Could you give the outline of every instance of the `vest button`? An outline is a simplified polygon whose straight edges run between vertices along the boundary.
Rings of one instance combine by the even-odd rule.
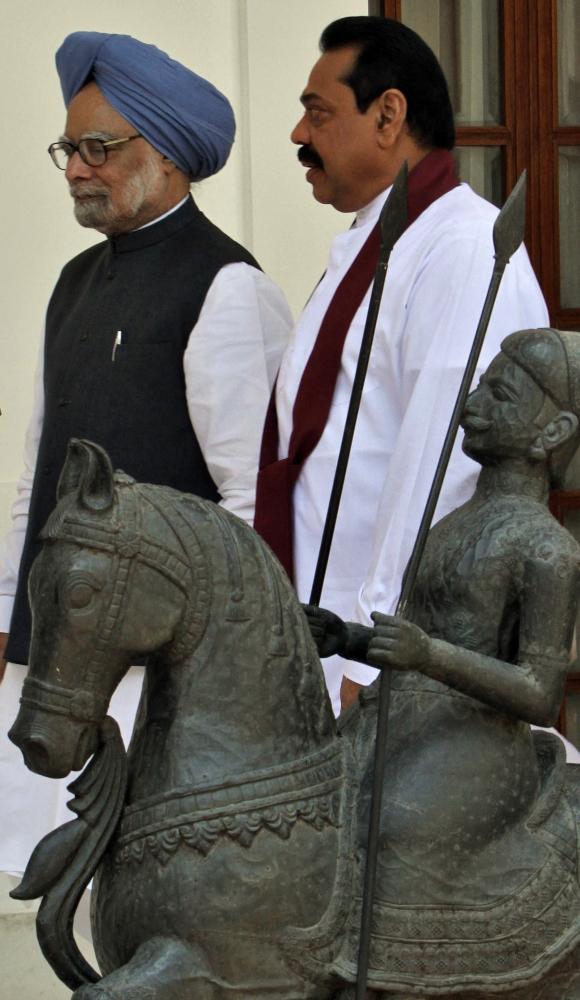
[[[70,400],[64,397],[63,397],[59,399],[58,404],[59,407],[63,407],[67,406],[70,402]]]

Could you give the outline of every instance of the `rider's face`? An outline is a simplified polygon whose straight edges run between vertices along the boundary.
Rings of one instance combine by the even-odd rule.
[[[542,424],[538,419],[544,406],[545,394],[526,372],[501,352],[493,361],[482,377],[478,386],[468,398],[461,421],[465,433],[463,448],[468,455],[482,464],[492,464],[503,459],[515,458],[528,456],[532,443],[537,440]]]

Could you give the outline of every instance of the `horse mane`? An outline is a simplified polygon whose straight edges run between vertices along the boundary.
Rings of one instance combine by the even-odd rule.
[[[186,598],[181,637],[173,655],[182,655],[205,630],[209,613],[211,560],[208,550],[210,536],[219,540],[227,566],[230,587],[225,614],[225,621],[240,621],[247,617],[247,596],[244,575],[244,561],[250,555],[259,563],[267,582],[265,588],[270,611],[268,652],[275,656],[286,655],[288,650],[284,637],[287,611],[298,604],[294,588],[273,554],[258,534],[242,520],[210,501],[163,486],[139,483],[119,470],[113,476],[110,505],[87,507],[78,484],[62,496],[41,533],[41,539],[52,542],[62,540],[107,551],[122,558],[138,558],[152,566],[179,586]],[[292,624],[304,627],[299,614],[295,612]]]
[[[242,520],[218,505],[190,494],[184,494],[169,488],[143,485],[138,487],[144,501],[154,507],[166,521],[174,533],[182,551],[189,557],[205,548],[204,543],[209,529],[219,537],[223,546],[231,586],[224,618],[229,622],[244,620],[248,613],[245,606],[247,597],[244,576],[244,552],[250,552],[260,564],[267,582],[266,589],[270,603],[271,619],[268,652],[273,655],[286,655],[288,651],[284,638],[284,607],[290,602],[297,604],[297,596],[292,585],[277,559],[257,532]],[[198,580],[199,565],[196,559],[192,569]]]

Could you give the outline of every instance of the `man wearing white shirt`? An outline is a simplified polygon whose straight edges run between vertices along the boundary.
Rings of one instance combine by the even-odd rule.
[[[353,17],[334,22],[321,35],[321,53],[301,98],[305,112],[291,135],[316,199],[343,212],[356,212],[353,226],[333,241],[326,270],[292,333],[282,364],[264,435],[255,524],[293,574],[300,600],[308,601],[367,311],[379,243],[376,222],[395,178],[405,160],[409,168],[409,224],[392,253],[321,602],[342,617],[369,625],[371,610],[393,612],[490,279],[493,263],[492,227],[498,211],[455,177],[450,150],[454,143],[453,118],[445,78],[431,50],[408,27],[385,18]],[[520,248],[509,264],[500,289],[480,361],[483,371],[511,330],[547,325],[547,310],[524,248]],[[376,677],[373,669],[334,656],[323,663],[335,713],[355,699],[360,687]],[[474,487],[477,468],[456,446],[436,513],[436,520],[465,500]],[[343,327],[351,286],[358,295]],[[318,400],[326,391],[326,409]],[[332,341],[340,343],[334,359]]]
[[[28,571],[39,546],[38,536],[56,501],[56,486],[70,437],[86,437],[107,448],[114,465],[139,480],[166,485],[214,500],[251,523],[253,517],[256,471],[264,413],[291,322],[285,299],[247,251],[207,220],[190,197],[190,184],[216,173],[226,161],[234,138],[235,124],[229,101],[210,84],[154,47],[125,36],[80,31],[67,37],[56,56],[67,111],[66,133],[48,149],[55,165],[65,171],[78,222],[108,237],[65,266],[49,303],[36,386],[35,409],[26,439],[25,469],[14,510],[14,524],[0,560],[0,669],[4,647],[9,664],[2,687],[0,726],[5,734],[17,710],[18,696],[28,656],[30,617],[26,592]],[[19,871],[39,833],[17,819],[25,768],[12,755],[4,737],[0,739],[3,794],[7,803],[0,867]],[[128,738],[141,680],[135,667],[116,695],[114,710]],[[34,794],[49,795],[46,781]],[[57,818],[46,815],[48,829]]]

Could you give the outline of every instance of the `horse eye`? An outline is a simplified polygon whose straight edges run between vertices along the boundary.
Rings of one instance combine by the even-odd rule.
[[[86,583],[79,583],[71,588],[69,595],[70,607],[77,609],[84,608],[88,606],[92,600],[94,593],[93,587]]]

